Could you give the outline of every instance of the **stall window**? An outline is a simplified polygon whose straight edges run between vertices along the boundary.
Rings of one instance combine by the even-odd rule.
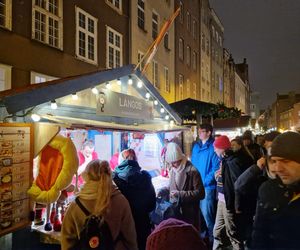
[[[31,84],[36,84],[44,82],[54,80],[58,78],[51,76],[39,73],[32,71],[31,72]]]
[[[12,0],[1,0],[0,3],[0,27],[5,28],[11,30],[12,12]]]
[[[159,88],[159,84],[158,71],[158,62],[154,60],[153,59],[152,66],[152,79],[153,83],[156,88]]]
[[[144,0],[138,0],[138,27],[144,30],[145,28],[145,4]]]
[[[107,26],[107,68],[117,68],[122,66],[122,60],[123,46],[122,48],[123,40],[122,42],[123,37],[121,34],[111,28]]]
[[[157,38],[158,32],[158,20],[159,18],[157,13],[156,12],[152,12],[152,38],[155,39]]]
[[[169,75],[169,71],[168,67],[165,67],[164,69],[164,73],[165,87],[165,91],[169,93],[170,92],[170,88]]]
[[[81,9],[77,7],[76,8],[76,54],[77,58],[78,58],[93,64],[97,64],[97,24],[98,20],[86,12]]]
[[[2,91],[6,90],[11,89],[11,69],[12,67],[7,65],[1,64],[0,65],[0,91]]]
[[[63,29],[62,6],[62,0],[33,0],[33,5],[32,34],[32,38],[41,42],[49,45],[56,48],[62,49],[63,45],[62,33]]]

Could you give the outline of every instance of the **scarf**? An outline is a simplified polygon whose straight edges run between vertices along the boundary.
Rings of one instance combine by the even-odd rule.
[[[175,182],[176,189],[181,192],[184,186],[186,177],[185,172],[185,167],[187,162],[187,158],[185,157],[184,157],[181,162],[180,166],[177,168],[172,167],[171,170],[170,174],[171,176],[171,180],[172,178]]]
[[[97,198],[98,192],[98,188],[99,182],[97,181],[88,180],[82,187],[78,194],[78,198],[79,197],[85,200],[96,200]]]

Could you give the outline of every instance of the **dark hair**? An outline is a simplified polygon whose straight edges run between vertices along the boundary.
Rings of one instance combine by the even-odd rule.
[[[201,124],[199,128],[201,129],[205,129],[207,132],[210,131],[212,135],[213,131],[213,126],[210,124]]]
[[[264,137],[265,141],[269,141],[272,142],[277,136],[281,134],[281,133],[277,131],[273,131],[271,132],[270,132],[264,135]]]

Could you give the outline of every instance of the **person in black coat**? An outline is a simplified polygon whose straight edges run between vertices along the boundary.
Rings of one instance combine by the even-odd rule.
[[[130,205],[135,223],[139,250],[144,250],[146,245],[147,238],[151,232],[151,225],[149,217],[149,213],[155,209],[156,201],[156,196],[154,188],[152,184],[150,174],[146,171],[141,170],[136,157],[135,153],[133,149],[127,149],[120,153],[119,160],[119,166],[117,166],[113,174],[113,180],[118,187],[122,193],[127,199]]]
[[[245,227],[245,223],[239,212],[235,210],[236,203],[234,187],[234,183],[239,176],[251,165],[253,160],[246,151],[240,150],[235,152],[230,149],[231,145],[227,136],[220,136],[215,141],[214,145],[217,155],[222,158],[220,170],[216,173],[218,196],[218,207],[216,221],[214,229],[214,244],[213,249],[224,249],[227,245],[231,243],[233,249],[244,249],[243,240],[243,231]]]

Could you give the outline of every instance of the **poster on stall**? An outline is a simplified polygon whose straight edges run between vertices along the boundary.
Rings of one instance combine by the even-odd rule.
[[[33,128],[31,124],[11,123],[13,124],[0,124],[0,236],[17,230],[30,224],[29,216],[30,212],[30,203],[27,191],[31,184],[32,180],[33,147]]]

